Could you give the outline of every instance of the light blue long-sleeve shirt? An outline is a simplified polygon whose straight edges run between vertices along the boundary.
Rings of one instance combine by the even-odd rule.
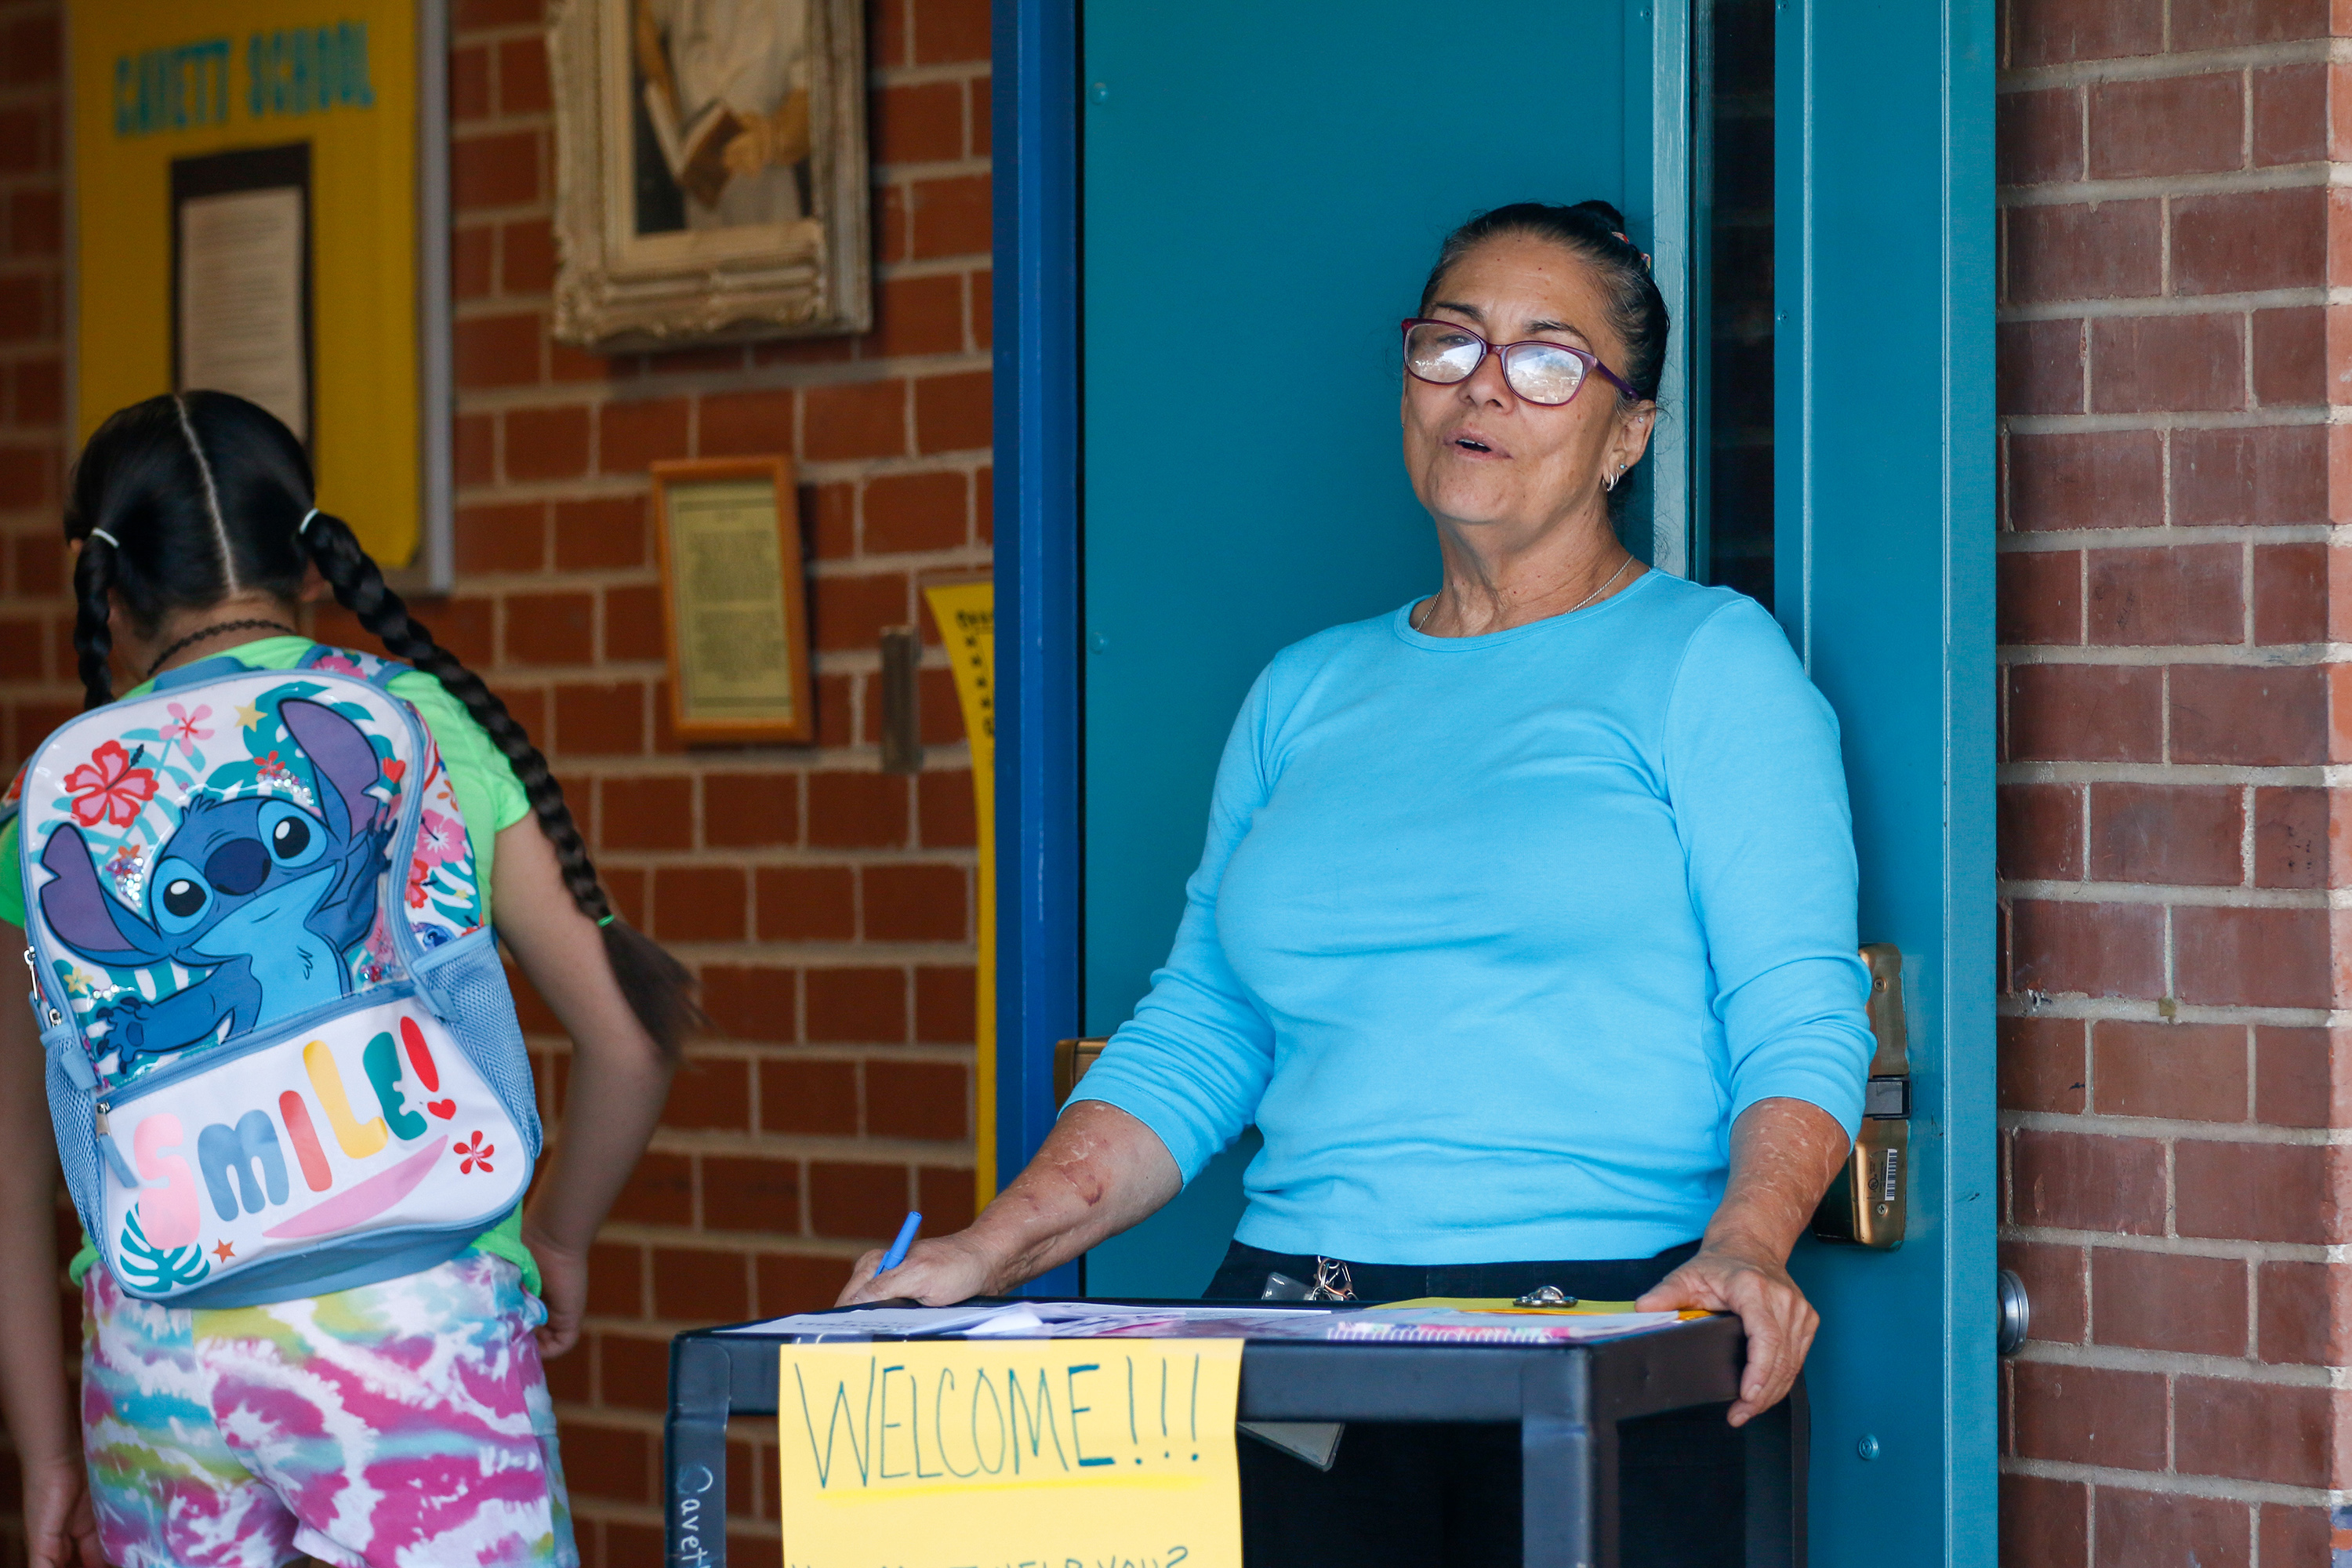
[[[1237,1238],[1272,1251],[1412,1264],[1644,1257],[1699,1236],[1724,1190],[1730,1122],[1764,1098],[1804,1100],[1855,1129],[1871,1049],[1856,943],[1856,868],[1835,720],[1769,614],[1743,596],[1652,572],[1595,607],[1479,637],[1433,638],[1410,629],[1409,610],[1325,631],[1281,651],[1255,682],[1229,739],[1215,782],[1205,848],[1168,963],[1076,1096],[1124,1108],[1162,1139],[1187,1181],[1254,1121],[1263,1133]]]

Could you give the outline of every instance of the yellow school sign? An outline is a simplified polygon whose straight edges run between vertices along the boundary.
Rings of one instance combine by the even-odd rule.
[[[349,520],[371,552],[392,566],[412,560],[425,502],[420,397],[418,6],[415,0],[68,0],[75,244],[75,419],[83,439],[114,408],[186,385],[220,385],[268,405],[309,440],[324,505]]]

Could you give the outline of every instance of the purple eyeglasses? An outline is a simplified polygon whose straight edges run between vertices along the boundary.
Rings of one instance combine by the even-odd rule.
[[[1473,375],[1489,353],[1499,353],[1505,380],[1517,395],[1537,405],[1558,406],[1573,401],[1589,374],[1596,373],[1631,399],[1642,397],[1631,384],[1590,352],[1564,344],[1535,339],[1496,346],[1459,323],[1432,319],[1408,319],[1402,321],[1404,370],[1417,379],[1439,385],[1457,384]]]

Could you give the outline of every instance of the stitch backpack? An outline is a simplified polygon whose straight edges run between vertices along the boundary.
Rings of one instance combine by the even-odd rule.
[[[531,1076],[457,801],[431,737],[415,710],[387,690],[406,665],[322,646],[296,670],[254,670],[223,656],[167,673],[150,693],[79,715],[44,742],[0,808],[16,813],[32,976],[53,1122],[73,1204],[109,1269],[130,1295],[180,1307],[230,1308],[323,1293],[422,1270],[451,1258],[520,1201],[541,1142]]]

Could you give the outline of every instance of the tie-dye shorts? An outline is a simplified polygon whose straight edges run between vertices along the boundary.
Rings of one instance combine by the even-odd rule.
[[[85,1275],[83,1412],[88,1464],[105,1554],[121,1568],[274,1568],[305,1553],[341,1568],[574,1568],[578,1562],[557,1453],[555,1424],[532,1331],[545,1318],[513,1262],[471,1249],[442,1266],[396,1280],[259,1308],[173,1310],[124,1296],[101,1266]]]

